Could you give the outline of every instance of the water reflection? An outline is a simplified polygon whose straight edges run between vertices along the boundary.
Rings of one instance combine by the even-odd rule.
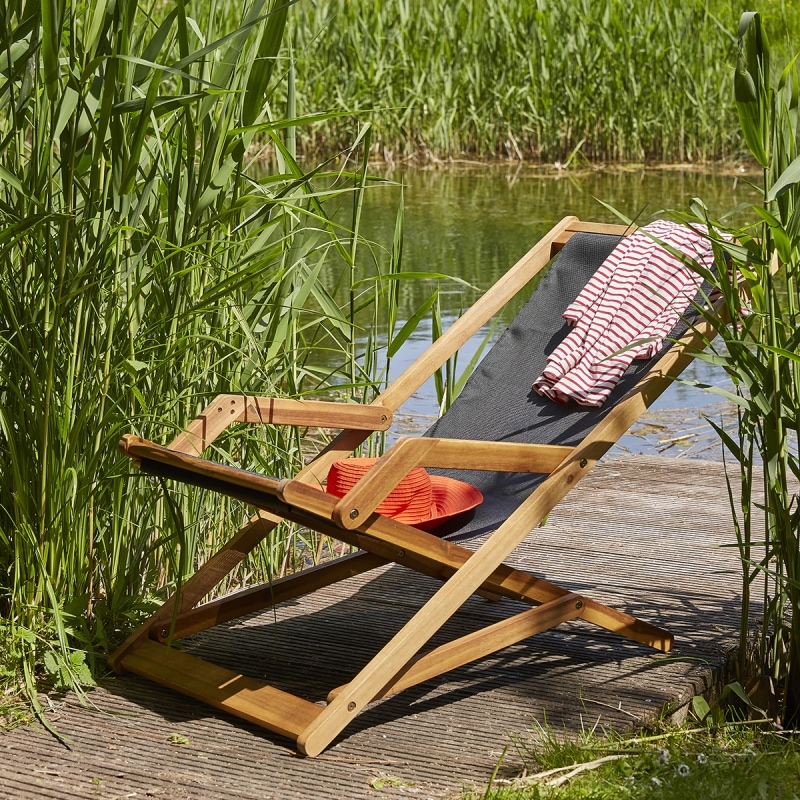
[[[388,252],[369,255],[388,260],[402,183],[405,201],[403,271],[433,271],[455,276],[477,287],[477,292],[453,283],[440,286],[445,323],[451,322],[485,290],[503,275],[524,253],[561,218],[571,214],[588,221],[615,222],[619,221],[599,200],[642,223],[665,209],[686,209],[693,198],[701,197],[713,214],[722,213],[741,203],[758,201],[757,192],[733,170],[711,173],[676,171],[621,171],[591,170],[575,175],[564,171],[547,175],[528,167],[409,171],[388,175],[394,183],[374,186],[367,192],[361,232],[367,239],[383,244]],[[720,399],[677,382],[658,402],[656,408],[694,410],[717,404]],[[410,426],[424,427],[438,412],[434,387],[430,381],[401,409]],[[430,295],[437,284],[433,281],[403,282],[400,288],[400,321],[408,319]],[[391,373],[394,377],[430,344],[432,327],[427,323],[406,343],[392,364]],[[724,373],[698,361],[685,373],[690,380],[721,385],[726,383]],[[487,331],[483,331],[459,353],[459,370],[466,366]],[[506,311],[509,320],[523,299]],[[342,218],[349,218],[350,210],[342,207]],[[341,276],[330,274],[331,287]]]

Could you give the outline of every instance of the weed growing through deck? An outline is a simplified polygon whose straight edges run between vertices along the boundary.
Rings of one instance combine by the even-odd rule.
[[[734,798],[763,798],[767,800],[796,800],[800,795],[800,744],[784,733],[744,724],[731,724],[717,728],[677,728],[658,734],[633,736],[601,735],[588,731],[575,737],[561,738],[552,731],[542,728],[531,742],[516,741],[515,749],[524,766],[524,772],[517,778],[495,780],[483,793],[467,793],[462,800],[613,800],[619,798],[652,798],[656,800],[727,800]]]

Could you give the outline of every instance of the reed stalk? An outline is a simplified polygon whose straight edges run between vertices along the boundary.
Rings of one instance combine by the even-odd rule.
[[[166,6],[153,0],[54,0],[40,4],[3,0],[0,52],[0,470],[0,660],[3,679],[20,679],[35,702],[37,677],[44,670],[59,687],[88,681],[94,654],[111,649],[126,629],[177,587],[251,513],[234,502],[153,484],[117,454],[116,442],[124,431],[165,442],[219,391],[296,396],[324,392],[347,376],[325,375],[309,356],[320,335],[352,342],[353,322],[327,288],[323,273],[349,264],[356,236],[327,215],[324,201],[347,191],[351,173],[301,169],[294,155],[293,132],[309,121],[296,114],[293,67],[282,44],[291,3],[280,0],[252,0],[235,8],[184,2]],[[262,427],[219,441],[214,456],[273,474],[291,474],[301,464],[301,433]],[[319,549],[315,537],[293,528],[279,528],[220,590],[296,569]],[[267,145],[277,156],[277,169],[266,174],[260,155]],[[366,307],[376,296],[365,290],[360,300]]]
[[[752,207],[751,222],[733,229],[712,221],[712,228],[728,231],[741,245],[718,244],[715,275],[706,275],[724,298],[725,321],[718,325],[725,348],[706,357],[723,366],[733,381],[734,391],[728,395],[738,410],[738,429],[734,434],[715,425],[739,476],[729,475],[731,506],[742,568],[742,613],[739,648],[739,679],[765,683],[780,700],[782,721],[796,727],[800,717],[800,511],[798,441],[800,430],[800,171],[799,148],[800,75],[793,57],[773,85],[768,38],[757,13],[748,12],[739,20],[739,58],[735,74],[735,98],[743,137],[752,155],[763,170],[762,202]],[[694,207],[694,218],[709,223],[707,210],[698,202]],[[750,624],[754,614],[759,616],[757,636],[753,641]]]

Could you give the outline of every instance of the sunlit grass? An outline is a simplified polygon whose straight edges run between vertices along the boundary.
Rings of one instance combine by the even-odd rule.
[[[631,736],[585,734],[558,736],[544,728],[529,741],[521,740],[507,751],[505,758],[516,763],[522,761],[524,768],[517,777],[502,777],[502,763],[491,787],[466,794],[464,798],[490,800],[612,800],[619,798],[652,798],[656,800],[729,800],[733,798],[764,798],[768,800],[792,800],[800,794],[800,745],[789,736],[748,725],[729,725],[718,729],[698,728],[676,728],[663,733]]]

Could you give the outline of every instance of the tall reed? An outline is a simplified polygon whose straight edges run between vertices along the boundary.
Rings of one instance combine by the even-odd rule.
[[[578,152],[590,160],[705,161],[737,153],[741,145],[726,79],[735,52],[726,30],[733,4],[703,0],[627,3],[620,0],[390,0],[321,0],[301,5],[292,24],[298,62],[299,105],[308,108],[345,108],[372,122],[376,130],[374,148],[389,161],[417,154],[434,160],[466,156],[516,158],[564,162]],[[337,149],[349,136],[334,119],[301,135],[302,144],[308,151]]]
[[[716,261],[717,275],[706,275],[723,296],[725,321],[719,326],[725,348],[708,358],[722,365],[733,381],[735,391],[728,395],[738,410],[738,430],[734,433],[714,425],[738,469],[729,482],[736,537],[743,569],[742,608],[738,666],[741,680],[756,678],[781,699],[780,717],[796,728],[800,720],[800,510],[798,440],[800,429],[800,198],[800,79],[795,58],[789,61],[775,86],[771,80],[770,48],[758,13],[745,13],[739,25],[739,54],[735,77],[735,98],[744,141],[763,170],[762,204],[752,207],[754,221],[744,227],[727,229],[743,246],[732,246],[720,241]],[[761,608],[758,637],[751,640],[750,617],[759,601]],[[708,212],[699,202],[694,206],[695,218],[708,223]],[[764,466],[760,478],[756,462]],[[718,221],[712,227],[725,230]]]
[[[305,172],[293,157],[291,131],[308,120],[285,115],[285,82],[293,76],[281,45],[291,3],[280,0],[249,0],[223,28],[217,2],[165,5],[155,0],[54,0],[40,4],[3,0],[0,51],[0,590],[0,662],[6,678],[19,671],[33,696],[36,672],[44,665],[58,685],[88,679],[83,653],[106,648],[157,599],[171,592],[247,513],[233,502],[212,502],[200,493],[163,492],[123,464],[115,443],[125,429],[164,441],[220,391],[296,395],[324,390],[332,380],[308,358],[313,342],[308,330],[321,328],[359,359],[352,324],[320,278],[323,269],[351,263],[354,234],[327,217],[323,200],[350,187],[348,173]],[[300,463],[299,435],[266,428],[220,444],[216,456],[284,475]],[[296,529],[280,529],[231,579],[234,583],[270,577],[293,567],[307,543]],[[266,145],[277,155],[277,169],[266,175],[259,156]]]

